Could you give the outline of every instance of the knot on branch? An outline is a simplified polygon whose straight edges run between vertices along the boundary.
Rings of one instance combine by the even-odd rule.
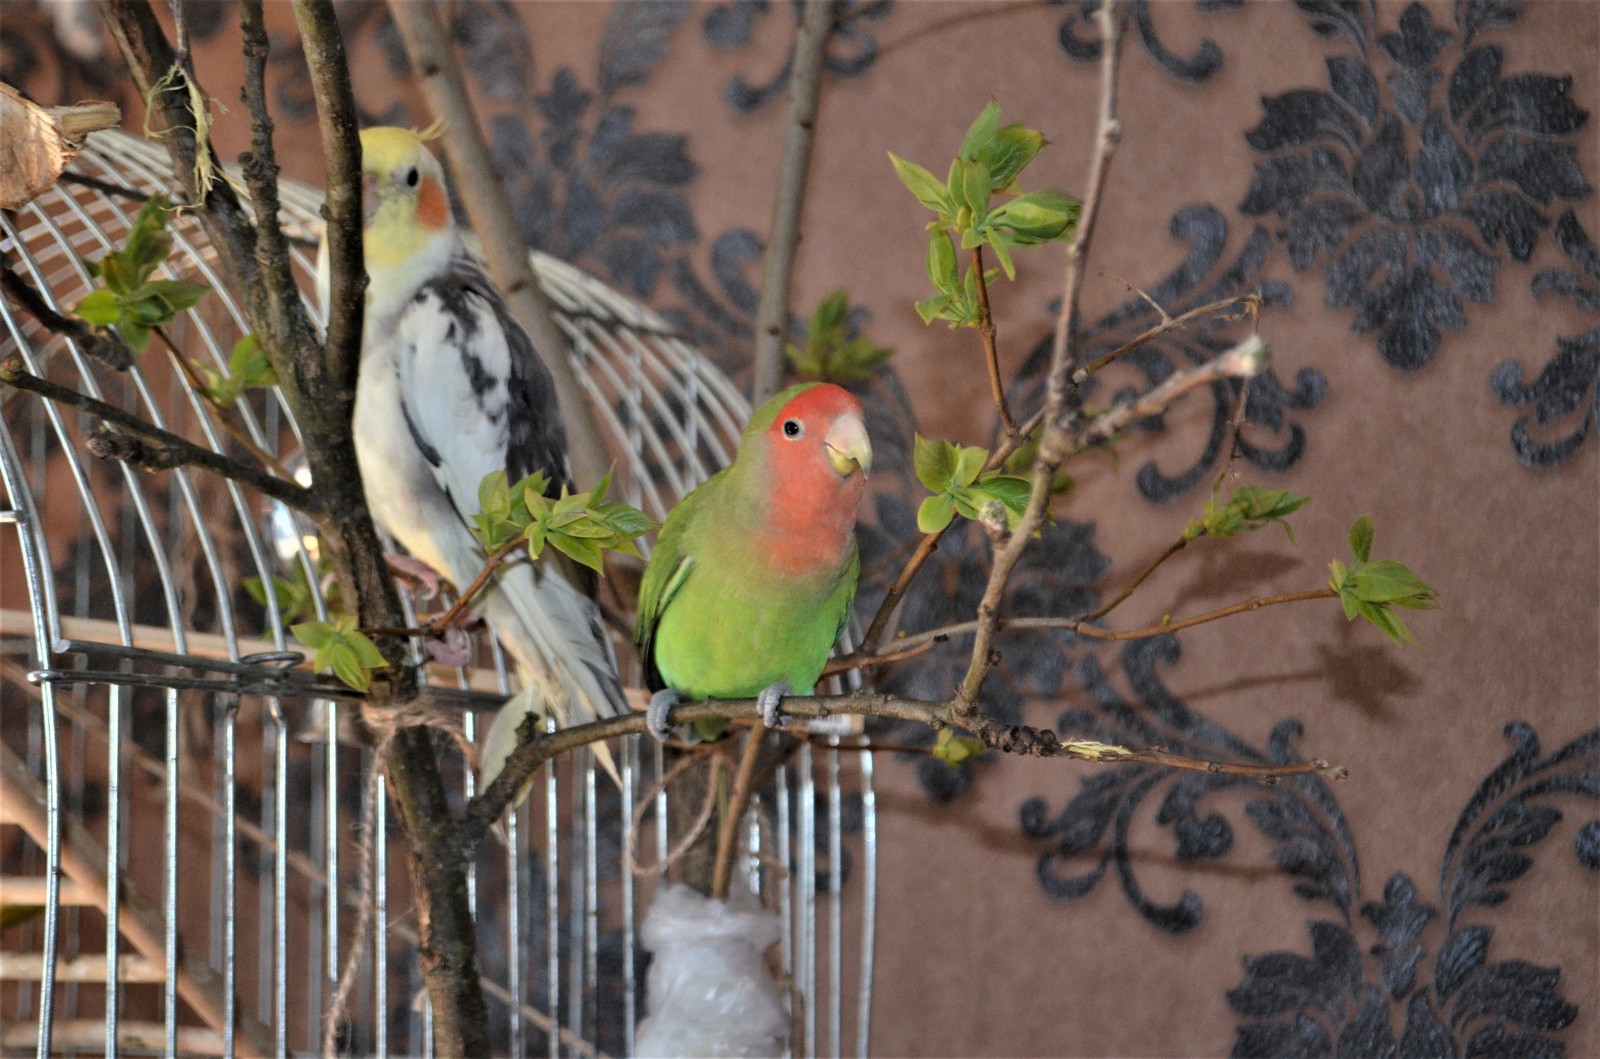
[[[1045,757],[1055,756],[1061,749],[1060,740],[1053,731],[1025,725],[1005,726],[989,723],[982,726],[978,734],[987,747],[1006,753]]]
[[[169,469],[184,463],[170,449],[101,425],[90,432],[85,443],[89,452],[98,458],[119,460],[133,467],[152,472]]]

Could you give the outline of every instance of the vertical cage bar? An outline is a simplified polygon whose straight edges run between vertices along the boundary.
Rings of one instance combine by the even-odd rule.
[[[817,938],[815,918],[817,890],[816,881],[816,798],[813,755],[810,743],[803,744],[798,756],[800,833],[799,838],[799,888],[798,911],[801,924],[798,933],[799,946],[795,971],[803,1007],[801,1026],[803,1030],[805,1055],[816,1056],[816,954]]]
[[[878,860],[874,752],[863,748],[859,753],[862,796],[863,833],[863,876],[860,975],[858,1003],[856,1055],[861,1059],[866,1059],[870,1050],[872,991],[875,962],[875,933]],[[863,735],[860,740],[864,747],[869,740]]]
[[[108,697],[107,732],[107,783],[106,876],[108,880],[119,877],[119,866],[122,853],[122,757],[121,753],[125,688],[119,685],[111,687]],[[119,1007],[122,997],[117,969],[120,953],[120,887],[108,886],[106,890],[106,938],[107,968],[105,989],[106,1059],[115,1059],[120,1015]]]
[[[559,1059],[561,1019],[559,1004],[560,998],[560,940],[561,936],[560,897],[561,879],[558,853],[559,835],[559,789],[556,760],[552,759],[545,765],[546,839],[547,846],[545,858],[547,899],[546,916],[547,964],[547,1007],[551,1020],[548,1039],[548,1053],[551,1059]],[[547,731],[554,731],[554,718],[546,718]]]
[[[372,835],[374,864],[373,972],[374,1044],[375,1054],[381,1058],[389,1055],[388,1033],[388,887],[387,820],[388,790],[386,776],[380,776],[378,796],[375,801]],[[373,767],[382,768],[382,763],[374,759]]]
[[[626,851],[631,849],[634,840],[632,807],[634,803],[638,763],[638,739],[624,738],[622,745],[622,857],[619,866],[621,891],[623,1006],[625,1053],[630,1056],[635,1054],[635,1024],[637,1017],[635,946],[635,901],[634,874],[628,862]]]
[[[520,1058],[524,1053],[524,1036],[521,1009],[523,998],[522,965],[523,961],[521,922],[521,852],[519,845],[521,830],[519,824],[520,806],[515,806],[507,812],[505,820],[507,873],[507,928],[508,938],[507,957],[508,991],[510,995],[509,1027],[511,1055]]]
[[[239,701],[236,696],[228,699],[222,722],[222,734],[224,742],[224,791],[223,814],[226,832],[225,837],[224,871],[225,881],[223,974],[224,996],[224,1054],[233,1055],[235,1044],[237,977],[236,965],[237,947],[236,927],[237,863],[236,720]]]
[[[178,694],[174,689],[166,692],[166,784],[164,814],[164,845],[165,873],[163,891],[165,962],[166,981],[164,985],[163,1010],[166,1055],[170,1058],[177,1053],[178,907],[178,829],[180,768]]]
[[[324,787],[324,840],[325,872],[323,940],[324,958],[323,998],[330,1006],[339,984],[339,951],[340,853],[338,744],[339,724],[338,705],[335,699],[325,701],[324,768],[322,780]],[[320,1045],[320,1017],[311,1017],[309,1029],[313,1048]]]
[[[775,773],[777,806],[776,839],[776,854],[783,873],[775,885],[779,904],[781,965],[791,973],[791,986],[785,995],[785,1003],[789,1013],[792,1027],[795,1013],[793,1007],[797,985],[793,976],[795,953],[793,898],[796,881],[796,866],[792,858],[791,827],[790,768],[780,767]],[[794,1054],[793,1032],[786,1034],[786,1057]]]
[[[829,883],[829,929],[828,933],[829,965],[829,1049],[827,1055],[841,1056],[842,1008],[842,896],[843,884],[841,755],[835,744],[827,752]]]

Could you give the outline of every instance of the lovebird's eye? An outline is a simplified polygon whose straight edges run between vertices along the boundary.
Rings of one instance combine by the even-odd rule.
[[[803,426],[798,420],[792,419],[784,421],[783,429],[785,436],[789,438],[797,438],[802,436],[804,432]]]
[[[408,170],[406,177],[406,182],[408,186],[413,187],[417,186],[419,182],[420,176],[418,169],[413,167]]]

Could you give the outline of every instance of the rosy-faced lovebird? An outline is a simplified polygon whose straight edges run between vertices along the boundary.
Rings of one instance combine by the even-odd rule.
[[[565,436],[551,378],[498,292],[468,255],[451,212],[442,167],[418,135],[398,127],[363,129],[364,255],[369,280],[353,424],[355,446],[369,508],[378,524],[411,554],[463,589],[485,565],[485,550],[471,532],[482,480],[493,471],[504,471],[513,482],[539,470],[547,476],[552,492],[569,483]],[[561,723],[580,722],[625,711],[613,650],[590,590],[590,575],[577,565],[543,559],[502,564],[484,595],[473,601],[516,664],[524,689],[500,711],[482,750],[483,781],[498,773],[526,714],[552,715]],[[327,306],[326,253],[319,263],[319,293]],[[611,768],[603,743],[596,746],[601,762]]]
[[[814,383],[789,387],[757,410],[744,433],[734,462],[688,494],[667,517],[642,581],[636,637],[649,686],[657,692],[650,705],[649,726],[659,739],[668,734],[670,708],[683,699],[757,697],[768,728],[777,725],[783,696],[811,693],[849,612],[857,587],[859,560],[854,531],[857,511],[872,453],[858,400],[836,384]]]

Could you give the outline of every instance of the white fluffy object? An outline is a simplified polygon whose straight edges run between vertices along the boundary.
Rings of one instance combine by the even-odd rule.
[[[743,911],[705,897],[689,887],[675,883],[659,892],[641,928],[641,943],[654,954],[647,981],[648,1015],[639,1023],[634,1050],[642,1057],[782,1056],[789,1027],[779,988],[767,969],[762,953],[780,938],[780,925],[776,915],[756,909]]]

